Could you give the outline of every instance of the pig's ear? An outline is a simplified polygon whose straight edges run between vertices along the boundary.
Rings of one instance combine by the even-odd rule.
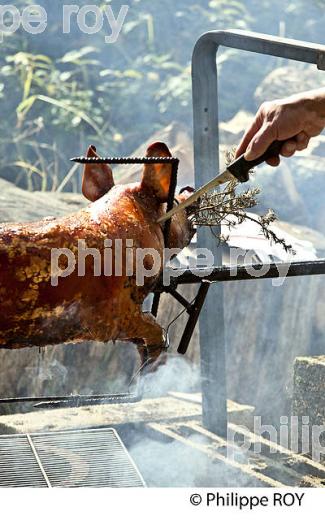
[[[102,164],[90,163],[85,165],[82,183],[82,192],[85,197],[92,202],[96,201],[107,193],[114,185],[112,170],[108,164]],[[87,157],[98,157],[95,146],[90,146],[87,153]]]
[[[141,186],[146,189],[154,193],[154,194],[160,202],[167,202],[172,173],[172,164],[146,164],[144,168]],[[172,156],[166,144],[157,141],[148,148],[146,156],[149,157],[170,157]]]

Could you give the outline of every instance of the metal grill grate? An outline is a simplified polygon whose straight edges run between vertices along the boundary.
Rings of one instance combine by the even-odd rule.
[[[33,434],[27,435],[12,435],[0,436],[0,487],[145,487],[144,482],[139,472],[118,435],[114,429],[100,429]]]

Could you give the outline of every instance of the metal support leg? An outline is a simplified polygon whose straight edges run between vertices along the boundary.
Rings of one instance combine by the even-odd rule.
[[[203,35],[196,44],[193,55],[192,64],[194,135],[195,174],[197,187],[209,181],[219,171],[218,107],[216,54],[220,45],[253,52],[281,57],[298,61],[316,64],[320,70],[325,70],[325,46],[243,31],[213,31]],[[218,283],[211,288],[200,318],[200,341],[201,353],[203,424],[209,430],[220,435],[226,435],[227,431],[226,390],[226,367],[222,284]],[[201,229],[198,235],[199,247],[207,248],[214,254],[216,266],[222,264],[221,252],[216,246],[209,230]]]
[[[227,430],[225,348],[223,297],[223,284],[216,284],[211,287],[200,317],[200,342],[203,425],[209,430],[219,435],[226,436]],[[209,45],[209,52],[206,52],[206,47],[200,49],[196,54],[196,58],[193,69],[193,97],[194,119],[194,148],[196,187],[203,185],[216,175],[219,168],[218,145],[218,124],[216,50],[215,45],[212,41]],[[210,250],[214,256],[214,265],[222,265],[221,251],[208,228],[200,228],[198,234],[198,247]]]

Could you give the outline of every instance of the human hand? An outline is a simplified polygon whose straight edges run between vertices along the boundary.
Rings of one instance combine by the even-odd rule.
[[[236,152],[236,158],[245,153],[245,158],[250,161],[255,159],[262,155],[275,140],[285,141],[282,147],[280,154],[285,157],[290,157],[296,152],[307,148],[310,138],[319,135],[325,126],[325,89],[319,89],[297,95],[281,100],[263,103],[259,109],[252,124],[245,134]],[[267,163],[273,166],[278,166],[280,162],[279,156],[268,159]]]

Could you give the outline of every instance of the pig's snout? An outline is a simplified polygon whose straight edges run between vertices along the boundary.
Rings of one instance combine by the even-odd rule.
[[[188,217],[187,209],[175,214],[172,218],[170,234],[170,244],[172,248],[178,248],[182,249],[187,246],[188,246],[195,233],[195,231],[191,221]],[[191,187],[186,187],[181,189],[179,194],[175,198],[176,203],[181,203],[186,200],[195,190]]]
[[[188,186],[181,188],[181,190],[179,191],[179,195],[181,195],[186,192],[190,193],[189,194],[188,196],[193,193],[194,193],[195,189],[194,188],[190,186]]]
[[[193,187],[188,186],[181,189],[178,196],[177,195],[176,200],[179,204],[180,203],[186,200],[196,191]],[[200,204],[201,198],[198,198],[198,199],[184,209],[188,217],[189,216],[193,215],[197,210]]]
[[[179,196],[178,194],[175,198],[175,202],[179,204],[186,201],[195,191],[195,189],[194,188],[190,186],[186,186],[179,191]],[[192,212],[193,207],[196,206],[197,202],[196,200],[194,203],[187,207],[184,211],[187,216],[191,214]]]
[[[184,187],[180,190],[178,195],[175,198],[176,203],[181,203],[187,200],[195,191],[195,189],[194,188],[190,186],[185,186],[187,187]],[[187,214],[189,213],[189,209],[187,207],[185,210]],[[189,206],[190,209],[193,206]]]

